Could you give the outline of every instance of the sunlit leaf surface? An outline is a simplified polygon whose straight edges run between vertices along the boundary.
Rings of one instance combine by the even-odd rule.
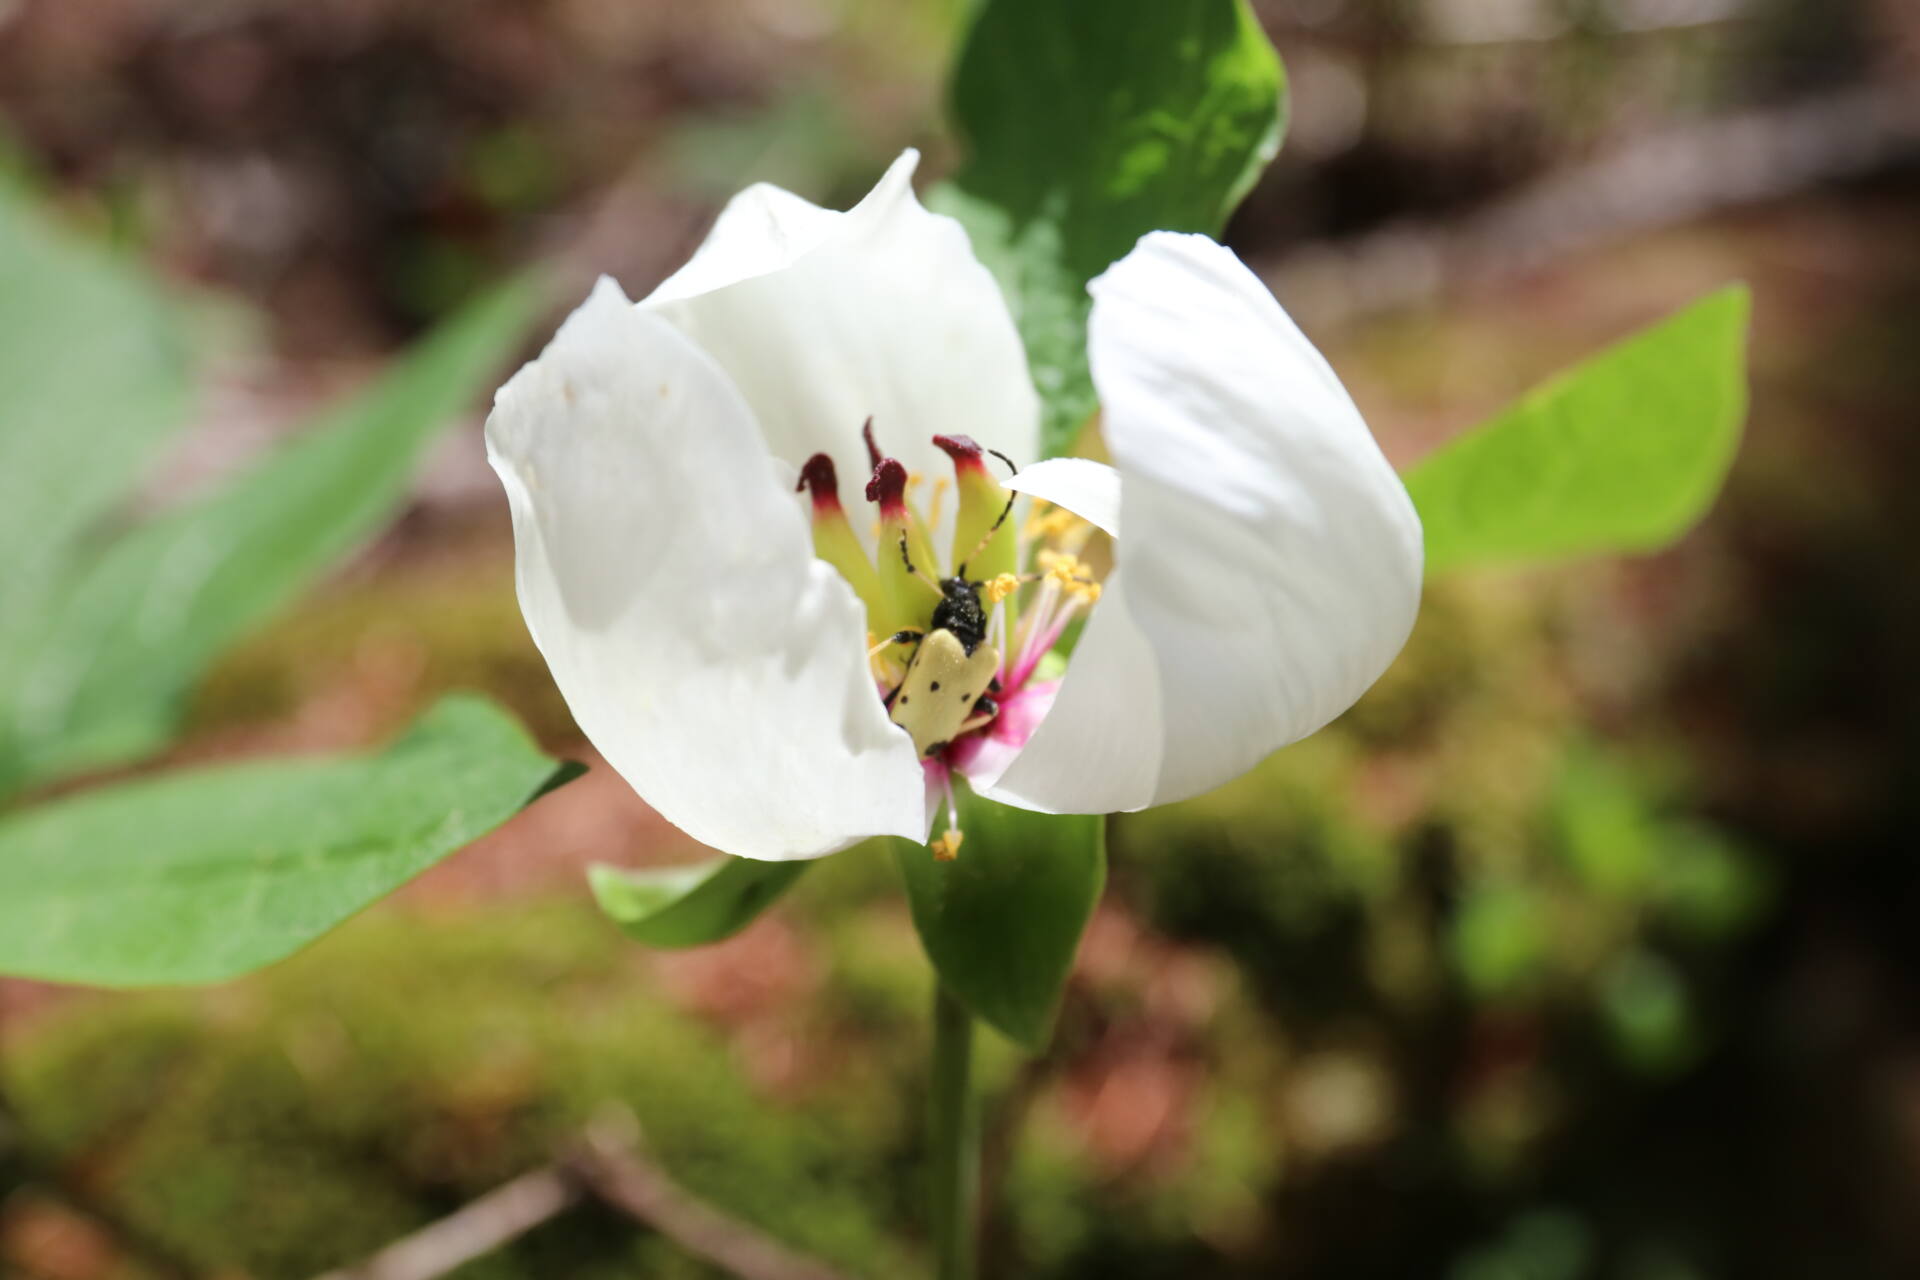
[[[108,987],[213,982],[246,973],[289,954],[492,828],[573,772],[542,755],[514,721],[481,699],[458,695],[442,701],[388,749],[370,756],[240,764],[195,770],[86,792],[0,820],[0,973]]]
[[[942,982],[977,1016],[1021,1045],[1038,1052],[1047,1046],[1060,996],[1077,948],[1106,881],[1103,817],[1042,815],[980,800],[961,788],[960,818],[965,837],[954,861],[937,862],[926,846],[895,840],[895,856],[906,885],[914,924]]]
[[[590,868],[591,887],[602,909],[634,939],[656,947],[690,947],[719,940],[742,930],[793,883],[809,864],[805,862],[764,862],[724,855],[714,860],[690,866],[632,869],[599,864]]]
[[[1742,285],[1721,290],[1536,388],[1496,418],[1443,447],[1410,471],[1405,480],[1424,523],[1428,573],[1481,564],[1514,563],[1595,553],[1655,550],[1687,531],[1715,499],[1738,444],[1747,401],[1745,349],[1750,296]]]
[[[1010,298],[1046,408],[1044,443],[1048,454],[1063,452],[1095,407],[1085,353],[1086,284],[1153,229],[1217,233],[1280,145],[1283,75],[1277,56],[1243,0],[986,0],[972,28],[951,85],[952,112],[971,159],[949,185],[934,193],[930,204],[961,219]]]

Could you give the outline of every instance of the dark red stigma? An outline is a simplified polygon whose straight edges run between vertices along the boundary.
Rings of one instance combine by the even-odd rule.
[[[830,456],[823,452],[811,456],[801,469],[795,492],[810,491],[813,504],[816,508],[825,507],[839,507],[836,469]]]
[[[883,510],[904,507],[904,495],[908,474],[903,464],[893,458],[880,458],[876,464],[874,472],[865,490],[867,499],[880,504]]]
[[[957,472],[963,472],[970,467],[984,470],[984,448],[970,437],[965,435],[934,435],[932,443],[946,453],[953,460]]]

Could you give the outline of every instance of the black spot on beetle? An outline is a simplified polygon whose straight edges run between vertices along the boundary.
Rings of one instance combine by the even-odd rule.
[[[941,687],[940,682],[934,680],[930,685],[930,691],[938,691]]]
[[[910,700],[909,696],[903,694],[899,699],[900,705],[906,705]]]

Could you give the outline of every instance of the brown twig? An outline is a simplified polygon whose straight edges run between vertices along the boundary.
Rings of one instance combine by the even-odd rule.
[[[329,1273],[320,1280],[430,1280],[491,1252],[581,1202],[583,1188],[559,1166],[546,1166],[517,1177],[451,1214],[390,1245],[357,1266]]]
[[[327,1273],[319,1280],[432,1280],[503,1245],[591,1198],[599,1201],[658,1232],[685,1250],[744,1280],[846,1280],[840,1274],[773,1241],[753,1227],[727,1215],[689,1194],[637,1150],[637,1127],[625,1116],[600,1122],[554,1163],[531,1171],[383,1249],[359,1265]]]
[[[638,1220],[647,1223],[684,1249],[745,1280],[846,1280],[843,1276],[819,1263],[796,1254],[750,1226],[720,1212],[681,1189],[662,1170],[639,1156],[631,1145],[614,1140],[602,1131],[592,1132],[566,1159],[567,1167],[600,1199]]]

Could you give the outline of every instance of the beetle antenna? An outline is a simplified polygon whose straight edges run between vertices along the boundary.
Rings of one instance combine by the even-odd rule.
[[[957,577],[966,578],[966,564],[983,552],[993,537],[1004,525],[1013,508],[1018,495],[1010,491],[1007,501],[1000,514],[982,536],[977,544],[959,564],[955,571]],[[1004,460],[1004,455],[994,454]]]
[[[944,599],[945,593],[937,581],[913,564],[909,551],[907,533],[903,530],[900,535],[899,546],[902,560],[909,573]]]
[[[1015,463],[1005,454],[987,447],[985,451],[1003,462],[1009,469],[1011,475],[1019,475],[1019,469]]]

